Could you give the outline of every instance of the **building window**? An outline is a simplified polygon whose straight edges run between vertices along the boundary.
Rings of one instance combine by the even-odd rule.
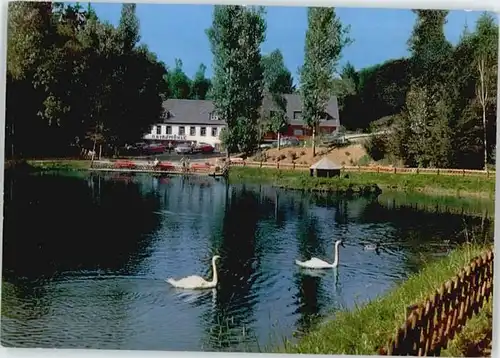
[[[218,120],[218,116],[214,113],[212,112],[210,113],[209,114],[209,119],[212,120]]]
[[[294,129],[293,134],[294,132],[294,136],[303,136],[304,134],[304,133],[303,129]]]
[[[161,135],[161,126],[156,126],[156,133],[157,135]]]
[[[191,126],[190,129],[190,136],[194,136],[196,135],[196,131],[194,126]]]
[[[211,130],[211,135],[214,137],[218,136],[217,135],[217,127],[212,127]]]
[[[293,114],[293,119],[301,119],[302,117],[302,112],[300,111],[294,111]]]
[[[170,126],[166,126],[166,133],[167,135],[171,135],[172,133],[172,127]]]
[[[179,133],[177,134],[181,135],[185,135],[185,128],[184,126],[180,126],[179,129]]]
[[[206,127],[201,127],[200,130],[200,136],[206,136]]]

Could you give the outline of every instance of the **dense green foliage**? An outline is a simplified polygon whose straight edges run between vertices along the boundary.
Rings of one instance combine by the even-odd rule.
[[[452,167],[480,169],[494,164],[496,143],[496,108],[498,37],[498,26],[493,16],[488,13],[482,14],[472,32],[466,28],[458,44],[454,46],[445,39],[444,28],[448,11],[416,10],[417,20],[408,42],[410,57],[359,71],[345,70],[345,74],[356,86],[355,93],[344,98],[344,106],[341,110],[342,124],[351,129],[391,129],[392,135],[373,136],[365,146],[375,161],[384,158],[414,167]]]
[[[300,71],[300,92],[302,99],[303,108],[302,115],[306,124],[312,131],[312,141],[313,155],[315,155],[315,136],[320,120],[324,118],[325,109],[328,102],[334,93],[336,86],[335,78],[337,73],[337,68],[340,58],[342,50],[350,41],[347,35],[348,29],[343,26],[336,14],[334,8],[318,7],[312,7],[308,9],[308,28],[306,34],[304,52],[304,63]]]
[[[162,102],[166,99],[212,99],[218,115],[229,123],[220,138],[229,152],[252,152],[265,131],[283,132],[287,127],[285,94],[300,92],[303,104],[303,118],[309,128],[316,129],[330,95],[338,96],[341,122],[347,129],[372,131],[389,130],[389,134],[380,134],[367,141],[366,148],[371,158],[410,166],[431,167],[485,168],[495,164],[497,91],[498,26],[492,14],[483,13],[472,32],[467,27],[457,45],[452,45],[443,34],[448,11],[415,10],[416,22],[408,41],[409,58],[394,59],[357,71],[349,62],[339,71],[338,66],[343,48],[349,44],[348,27],[343,26],[333,8],[309,8],[303,65],[299,71],[299,89],[295,88],[293,78],[279,49],[261,56],[260,48],[267,32],[262,7],[215,6],[211,28],[207,32],[213,55],[213,78],[206,78],[206,66],[202,63],[193,78],[185,74],[180,58],[170,70],[140,42],[140,27],[135,4],[123,4],[119,25],[115,27],[98,19],[91,6],[38,2],[9,3],[7,81],[6,152],[8,157],[57,157],[78,155],[82,148],[97,150],[102,144],[103,154],[112,154],[122,146],[139,140],[151,125],[161,120],[164,113]],[[275,107],[268,117],[260,118],[263,96],[270,94]]]
[[[142,134],[156,121],[160,119],[163,113],[161,93],[165,91],[163,77],[166,73],[165,67],[145,45],[139,44],[139,26],[134,4],[124,4],[118,28],[100,21],[91,7],[84,9],[78,5],[38,2],[9,2],[6,118],[7,132],[6,141],[7,155],[22,157],[63,156],[78,154],[81,147],[92,148],[102,143],[105,152],[114,152],[118,147],[141,138]]]
[[[263,69],[261,63],[260,46],[265,38],[266,24],[264,18],[264,11],[262,7],[232,6],[214,6],[212,26],[207,31],[213,55],[213,68],[214,74],[211,92],[216,114],[221,118],[225,119],[227,126],[221,135],[221,139],[227,151],[227,155],[237,150],[248,153],[254,150],[259,140],[259,127],[260,109],[263,97]]]

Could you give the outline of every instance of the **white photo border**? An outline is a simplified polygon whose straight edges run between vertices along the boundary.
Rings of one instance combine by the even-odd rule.
[[[133,3],[182,4],[235,4],[275,6],[325,6],[346,7],[418,9],[439,9],[485,11],[500,13],[500,0],[335,0],[331,1],[321,0],[270,0],[218,1],[200,0],[196,1],[180,0],[171,1],[159,0],[137,0]],[[286,354],[225,353],[191,352],[107,350],[67,349],[29,349],[0,347],[0,357],[29,357],[78,358],[82,357],[103,358],[111,358],[115,357],[126,358],[161,358],[170,357],[189,358],[202,357],[225,358],[248,357],[248,358],[264,356],[279,358],[294,358],[296,355]],[[4,182],[5,143],[6,68],[7,46],[7,16],[8,0],[0,0],[0,37],[2,46],[0,50],[0,109],[0,185],[3,194]],[[499,280],[495,274],[493,293],[494,301],[492,357],[497,356],[500,335],[499,318],[500,305],[498,301],[500,293],[497,283]],[[495,218],[500,209],[499,199],[500,181],[497,181],[495,187]],[[344,355],[300,355],[305,358],[336,357],[348,357]],[[1,207],[0,234],[3,241],[3,195],[1,195]],[[495,220],[494,232],[495,242],[497,241],[497,234],[500,230],[500,220]],[[131,1],[107,0],[109,1],[91,1],[95,3],[122,3]],[[500,263],[495,259],[494,271],[499,273]],[[500,79],[498,82],[497,103],[500,102]],[[497,142],[500,142],[500,127],[497,125]],[[0,245],[0,271],[2,259],[3,245]],[[500,123],[500,111],[497,110],[497,123]],[[497,256],[498,251],[495,244],[494,252]],[[498,171],[500,164],[496,163],[496,170]],[[500,151],[497,146],[497,155]],[[363,357],[374,357],[372,356],[359,356]],[[89,1],[79,1],[84,3]]]

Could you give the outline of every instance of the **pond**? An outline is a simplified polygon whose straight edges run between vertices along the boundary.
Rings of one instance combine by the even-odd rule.
[[[491,211],[492,202],[467,203],[467,207],[479,208],[479,215],[457,215],[457,211],[417,209],[405,202],[398,193],[395,197],[345,199],[277,190],[265,185],[228,184],[222,179],[204,177],[192,178],[80,173],[44,173],[34,175],[6,176],[5,195],[2,297],[2,345],[14,347],[41,347],[164,350],[257,351],[280,343],[284,337],[292,340],[307,330],[320,318],[383,294],[434,257],[445,254],[456,242],[491,234],[494,225],[480,210]],[[218,269],[220,282],[216,290],[190,291],[175,289],[164,281],[170,277],[179,278],[195,274],[210,278],[212,274],[210,263],[214,254],[221,255]],[[334,241],[342,238],[346,247],[340,250],[340,267],[320,273],[304,271],[294,264],[295,259],[309,259],[312,255],[333,262]],[[364,250],[364,245],[377,242],[381,244],[377,251]]]

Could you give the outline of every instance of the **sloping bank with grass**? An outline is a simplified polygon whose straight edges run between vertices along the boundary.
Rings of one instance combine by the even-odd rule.
[[[495,194],[495,178],[490,178],[466,176],[455,176],[420,174],[363,173],[348,173],[348,177],[322,178],[310,177],[308,172],[304,171],[280,170],[271,168],[238,167],[232,166],[229,173],[229,179],[233,182],[244,181],[267,182],[281,188],[311,191],[338,191],[350,187],[356,190],[378,187],[381,191],[388,190],[393,190],[413,192],[421,192],[426,194],[445,195],[460,197],[468,197],[473,196],[493,199]]]
[[[487,250],[491,246],[466,244],[455,249],[447,256],[428,263],[420,272],[411,276],[403,283],[393,289],[388,293],[362,306],[349,310],[338,312],[330,319],[318,325],[296,343],[285,342],[283,346],[275,351],[282,353],[352,354],[359,355],[377,354],[378,349],[384,346],[388,340],[404,322],[406,317],[406,307],[419,302],[439,288],[441,284],[455,275],[476,256]],[[455,338],[441,355],[464,355],[465,343],[469,341],[471,334],[481,338],[491,321],[487,319],[492,299],[474,320],[467,321],[466,327],[462,333]]]

